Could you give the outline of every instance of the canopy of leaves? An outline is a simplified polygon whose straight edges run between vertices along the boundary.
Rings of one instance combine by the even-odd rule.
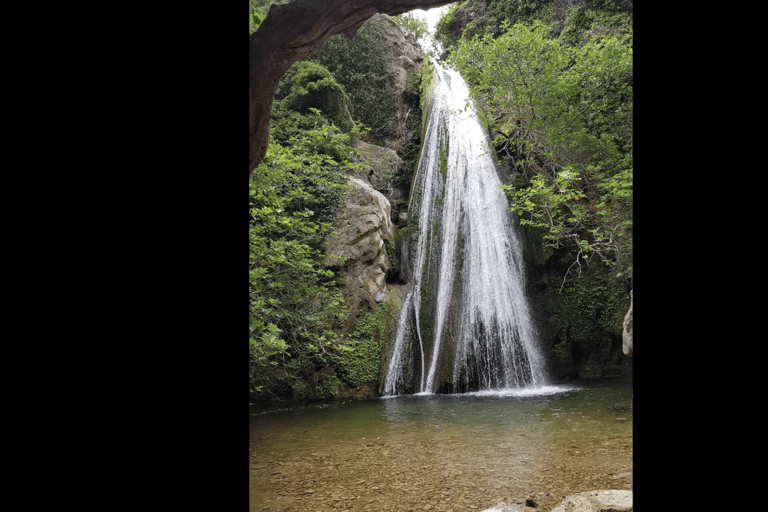
[[[260,14],[257,10],[252,0],[249,3],[249,35],[256,31],[262,22],[264,18],[264,14]]]
[[[610,264],[619,264],[620,272],[631,273],[632,148],[633,62],[631,33],[620,38],[606,33],[579,46],[567,46],[551,36],[551,28],[538,21],[528,24],[502,24],[499,37],[488,33],[457,43],[450,60],[461,70],[474,95],[489,112],[495,137],[494,145],[499,157],[518,178],[515,185],[505,187],[523,224],[540,230],[543,239],[554,247],[571,247],[576,254],[575,264],[595,256]]]
[[[421,19],[416,16],[412,13],[405,13],[400,15],[389,17],[394,21],[395,21],[406,34],[411,34],[417,39],[419,39],[426,36],[429,32],[427,24]]]

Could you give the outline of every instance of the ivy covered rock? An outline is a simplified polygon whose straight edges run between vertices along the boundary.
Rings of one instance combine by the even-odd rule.
[[[343,88],[325,67],[314,62],[305,61],[294,64],[285,75],[281,81],[275,94],[276,110],[285,109],[302,114],[309,114],[316,108],[325,119],[337,126],[342,132],[349,133],[354,125],[352,117],[352,104],[348,96]]]

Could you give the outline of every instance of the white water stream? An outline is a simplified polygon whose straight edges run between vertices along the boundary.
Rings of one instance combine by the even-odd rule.
[[[396,395],[409,390],[433,394],[441,390],[486,390],[534,388],[544,385],[543,361],[536,345],[535,334],[524,292],[523,260],[520,242],[510,219],[509,204],[500,187],[501,182],[489,151],[488,137],[469,98],[468,86],[460,74],[433,61],[435,67],[432,100],[421,156],[411,195],[409,212],[418,212],[418,228],[411,227],[413,247],[409,250],[412,288],[404,300],[398,320],[394,345],[383,389],[383,395]]]

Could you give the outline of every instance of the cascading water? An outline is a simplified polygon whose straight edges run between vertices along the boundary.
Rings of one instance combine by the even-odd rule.
[[[429,114],[419,166],[414,180],[409,207],[409,232],[410,288],[398,318],[394,344],[383,387],[382,394],[453,392],[542,386],[544,382],[541,357],[536,346],[531,318],[524,292],[522,251],[510,218],[508,201],[500,188],[501,183],[489,150],[488,138],[469,99],[468,86],[460,74],[433,61],[432,91]]]

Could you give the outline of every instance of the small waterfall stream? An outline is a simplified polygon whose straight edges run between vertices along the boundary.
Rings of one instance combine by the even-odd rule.
[[[395,339],[382,391],[384,395],[415,393],[458,392],[540,386],[544,384],[543,361],[536,345],[534,329],[524,291],[522,250],[510,218],[508,201],[499,187],[501,183],[489,149],[488,138],[472,104],[467,108],[469,93],[467,84],[458,72],[433,61],[432,94],[421,157],[412,188],[409,210],[408,258],[410,262],[410,290],[405,297],[397,323]]]

